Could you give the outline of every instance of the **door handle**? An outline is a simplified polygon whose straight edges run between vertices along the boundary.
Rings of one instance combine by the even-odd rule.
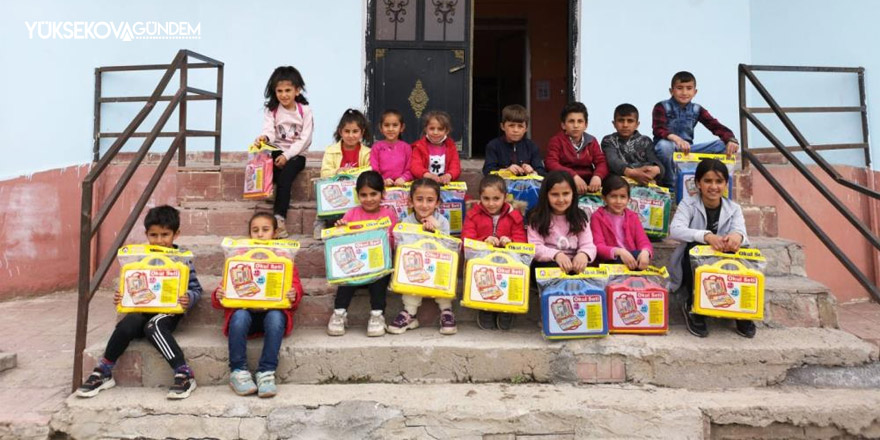
[[[459,71],[465,68],[467,66],[463,64],[461,65],[450,68],[448,72],[451,74]]]

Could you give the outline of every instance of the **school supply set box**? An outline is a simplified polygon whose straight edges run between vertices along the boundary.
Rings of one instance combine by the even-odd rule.
[[[530,278],[531,272],[529,266],[534,256],[535,250],[534,245],[526,243],[510,243],[503,248],[495,247],[481,241],[465,239],[464,250],[466,262],[464,295],[461,302],[462,306],[479,310],[522,314],[528,312]]]
[[[351,222],[346,225],[322,230],[322,239],[325,245],[326,278],[330,284],[359,285],[368,284],[392,272],[391,246],[387,230],[392,226],[389,218],[385,217],[379,220],[371,220]]]
[[[298,242],[291,240],[273,240],[235,239],[227,237],[222,241],[221,246],[226,257],[221,288],[223,296],[220,302],[224,307],[233,308],[287,309],[291,305],[286,293],[292,288],[294,257],[300,246]]]
[[[250,145],[248,148],[248,161],[245,167],[243,195],[244,199],[259,199],[266,198],[272,195],[274,187],[273,183],[274,171],[274,163],[271,152],[280,150],[273,145],[261,142],[260,146]]]
[[[758,249],[741,249],[735,253],[725,253],[714,250],[710,245],[694,246],[690,251],[691,265],[695,268],[694,283],[694,302],[692,312],[701,315],[725,318],[753,320],[762,320],[764,312],[764,300],[765,278],[763,272],[766,265],[766,260]]]
[[[192,252],[157,246],[137,244],[122,247],[117,252],[117,259],[120,265],[119,292],[122,298],[117,306],[118,313],[184,313],[185,310],[179,301],[180,297],[186,295],[189,278],[189,264],[193,257]]]
[[[455,297],[458,278],[460,239],[435,231],[425,231],[421,225],[401,223],[394,227],[393,232],[395,247],[394,267],[390,285],[391,290],[396,293],[430,297],[446,298],[451,299]]]
[[[359,205],[356,188],[356,179],[362,173],[372,169],[368,166],[341,171],[336,175],[332,177],[316,180],[315,185],[317,208],[317,216],[321,217],[325,217],[343,214],[349,210]]]
[[[544,336],[549,340],[600,337],[613,333],[662,334],[668,332],[668,291],[665,286],[667,275],[665,268],[650,267],[642,271],[630,270],[624,265],[602,265],[598,267],[589,267],[576,274],[567,274],[557,267],[536,269],[536,279],[541,291],[540,301]]]
[[[704,159],[716,159],[723,163],[728,169],[728,186],[723,193],[723,197],[729,198],[733,190],[733,180],[735,161],[733,157],[729,158],[724,154],[689,153],[675,152],[673,155],[673,160],[679,168],[679,172],[676,177],[675,187],[676,203],[680,203],[683,198],[692,196],[698,193],[695,178],[695,171],[700,161]]]
[[[536,206],[540,192],[540,188],[543,181],[543,177],[537,174],[533,174],[518,176],[507,170],[492,171],[491,174],[497,175],[505,180],[508,193],[513,200],[524,202],[526,205],[526,212],[528,212]]]

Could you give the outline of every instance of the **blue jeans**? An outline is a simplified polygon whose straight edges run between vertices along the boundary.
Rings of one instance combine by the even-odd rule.
[[[676,178],[678,174],[678,168],[673,159],[673,154],[676,150],[676,145],[672,141],[661,139],[655,143],[655,150],[665,170],[671,170],[663,174],[663,180],[660,185],[670,188],[674,188]],[[726,145],[721,139],[710,142],[695,144],[691,145],[691,152],[698,153],[704,153],[719,154],[726,153]]]
[[[230,371],[241,370],[247,370],[247,337],[252,334],[259,333],[264,333],[263,349],[256,372],[275,371],[277,368],[279,351],[286,327],[286,316],[281,310],[274,310],[259,312],[251,311],[244,309],[240,309],[235,311],[230,319],[228,330],[229,362]]]

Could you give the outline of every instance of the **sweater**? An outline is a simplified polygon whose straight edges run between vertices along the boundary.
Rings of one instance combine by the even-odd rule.
[[[320,174],[321,178],[327,178],[336,175],[342,163],[342,147],[341,140],[327,147],[322,160],[321,170]],[[361,145],[359,152],[358,167],[370,166],[370,155],[371,149],[365,145]]]
[[[480,241],[484,241],[489,237],[495,237],[499,238],[505,236],[509,238],[514,242],[518,242],[523,243],[527,241],[522,215],[507,202],[502,206],[497,224],[493,224],[493,220],[491,216],[479,202],[467,211],[466,217],[462,228],[461,235],[462,239],[466,238]]]
[[[656,166],[660,168],[661,172],[656,178],[657,181],[663,181],[662,177],[664,172],[664,168],[655,151],[653,141],[649,138],[636,131],[627,139],[623,139],[619,134],[613,133],[606,136],[602,139],[601,146],[610,172],[623,177],[626,168],[638,168],[644,166]]]
[[[484,165],[482,169],[483,174],[487,175],[494,171],[510,167],[513,164],[519,165],[528,164],[541,176],[546,175],[546,170],[537,145],[532,141],[525,137],[518,142],[514,143],[509,143],[504,135],[503,135],[492,140],[487,144],[485,153],[486,155]]]
[[[611,213],[607,211],[605,207],[600,207],[591,217],[590,225],[593,239],[597,249],[597,259],[605,261],[615,260],[614,251],[617,246],[618,239],[615,235],[614,228],[610,220]],[[653,247],[646,234],[636,213],[629,209],[624,209],[624,235],[621,240],[627,251],[642,250],[653,256]]]
[[[561,130],[548,141],[548,150],[545,162],[547,171],[563,170],[574,176],[580,176],[588,183],[594,174],[602,179],[607,176],[609,171],[606,162],[605,156],[595,138],[587,133],[583,134],[586,144],[582,150],[577,153],[571,139]]]
[[[291,307],[286,309],[280,310],[287,316],[284,336],[288,336],[293,328],[293,312],[297,309],[303,295],[303,288],[299,276],[298,267],[294,264],[293,275],[293,280],[292,289],[296,292],[295,300],[291,303]],[[237,309],[233,308],[225,308],[220,302],[218,295],[219,287],[212,293],[212,304],[215,309],[224,309],[224,317],[223,334],[228,336],[229,328],[229,323],[232,316]],[[262,337],[263,333],[248,334],[248,338]]]
[[[414,179],[423,178],[425,173],[429,172],[429,159],[430,155],[428,149],[429,141],[423,137],[412,144],[413,149],[410,170]],[[446,148],[445,155],[445,174],[450,174],[452,181],[457,180],[461,173],[460,160],[455,142],[448,136],[444,142]]]
[[[405,142],[398,139],[398,140],[392,143],[385,140],[375,142],[371,147],[370,162],[372,170],[379,172],[384,179],[390,179],[395,180],[402,177],[405,181],[412,181],[413,177],[410,170],[412,153],[412,147]]]
[[[552,215],[548,236],[541,236],[536,228],[528,227],[528,241],[535,245],[535,260],[541,262],[552,262],[557,253],[562,252],[571,258],[581,251],[586,254],[590,262],[595,260],[597,251],[592,236],[590,225],[586,224],[583,230],[577,234],[570,233],[570,227],[564,215]]]
[[[670,277],[669,288],[670,292],[676,291],[681,285],[682,279],[681,266],[682,258],[689,258],[684,252],[689,243],[695,243],[705,244],[704,236],[709,232],[705,207],[702,201],[701,195],[698,193],[692,196],[684,198],[677,208],[670,226],[670,238],[681,242],[673,252],[667,267]],[[743,239],[741,246],[748,246],[749,242],[742,210],[738,203],[722,197],[718,224],[717,235],[724,236],[734,232],[742,235]]]
[[[274,111],[267,108],[264,112],[262,135],[268,137],[269,143],[279,147],[288,160],[299,155],[304,155],[311,146],[314,121],[310,106],[297,103],[297,108],[289,110],[280,105]]]

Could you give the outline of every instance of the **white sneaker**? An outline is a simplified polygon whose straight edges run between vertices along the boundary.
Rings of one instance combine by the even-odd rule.
[[[367,326],[367,336],[372,337],[384,336],[386,332],[386,324],[384,316],[381,311],[371,311],[370,317]]]
[[[327,329],[327,334],[331,336],[341,336],[345,334],[345,328],[347,325],[347,312],[343,309],[336,309],[333,314],[330,318]]]
[[[277,222],[278,227],[275,231],[274,236],[275,239],[284,239],[289,237],[289,233],[286,229],[285,218],[279,215],[275,215]]]

